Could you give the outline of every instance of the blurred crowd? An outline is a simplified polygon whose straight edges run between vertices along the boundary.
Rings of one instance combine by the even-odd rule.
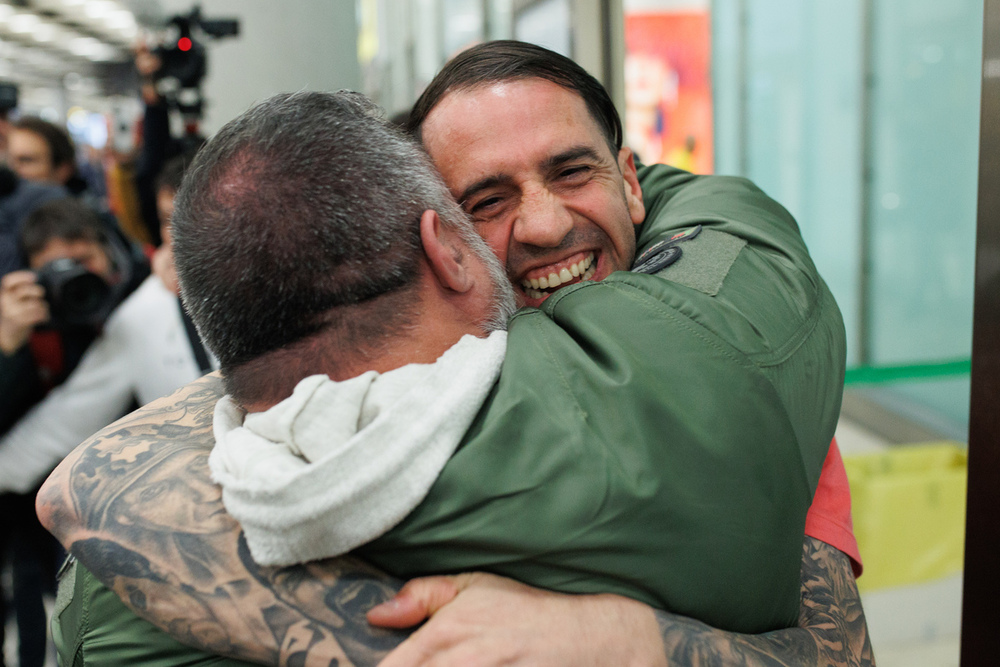
[[[125,155],[112,149],[79,151],[64,126],[18,112],[17,107],[0,109],[0,570],[4,575],[0,580],[0,647],[12,620],[17,629],[17,664],[21,667],[42,667],[48,650],[45,596],[54,595],[56,572],[64,556],[57,542],[39,525],[34,509],[36,490],[59,461],[86,437],[134,409],[193,380],[218,365],[202,344],[179,299],[169,226],[174,196],[200,140],[193,127],[182,137],[171,137],[170,107],[156,89],[159,57],[141,48],[136,57],[144,112],[136,131],[135,149]]]

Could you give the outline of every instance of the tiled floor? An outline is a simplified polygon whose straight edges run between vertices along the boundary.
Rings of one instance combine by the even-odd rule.
[[[878,667],[957,667],[959,662],[960,617],[961,608],[961,575],[922,585],[872,592],[862,596]]]

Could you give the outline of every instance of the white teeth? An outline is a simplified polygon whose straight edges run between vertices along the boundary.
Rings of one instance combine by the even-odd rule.
[[[592,278],[596,270],[592,265],[594,260],[594,253],[589,253],[584,259],[567,267],[562,268],[559,273],[551,272],[546,276],[535,278],[526,278],[522,280],[522,286],[531,298],[541,298],[545,294],[538,290],[553,289],[565,283],[569,283],[575,278],[582,276],[581,280],[588,280]]]

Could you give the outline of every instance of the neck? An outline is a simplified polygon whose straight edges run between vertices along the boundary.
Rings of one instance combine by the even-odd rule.
[[[485,333],[480,325],[447,299],[441,299],[424,289],[398,295],[387,295],[372,303],[353,307],[341,317],[339,326],[333,326],[314,336],[257,358],[225,373],[227,389],[247,412],[265,411],[291,395],[298,382],[311,375],[324,374],[336,381],[343,381],[373,370],[381,374],[412,363],[431,364],[466,334],[482,337]],[[393,326],[393,333],[385,335],[385,323],[374,311],[386,309],[402,313],[403,323]]]

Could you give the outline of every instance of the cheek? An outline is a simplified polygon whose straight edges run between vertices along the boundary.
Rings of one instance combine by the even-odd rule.
[[[487,244],[503,265],[506,264],[506,259],[510,236],[510,225],[493,222],[494,223],[484,223],[475,225],[475,230]]]
[[[632,219],[631,212],[623,196],[605,198],[599,205],[595,204],[593,220],[598,223],[602,230],[609,239],[618,256],[617,269],[623,270],[629,267],[634,258],[636,229]]]

